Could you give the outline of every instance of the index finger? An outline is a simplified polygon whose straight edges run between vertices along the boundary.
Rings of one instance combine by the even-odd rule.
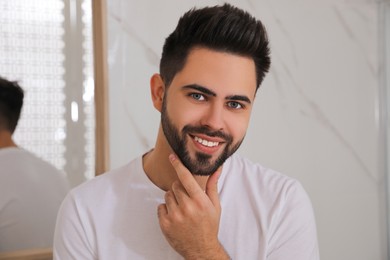
[[[176,171],[178,177],[184,188],[190,197],[194,197],[198,194],[204,194],[204,192],[197,182],[192,174],[182,163],[174,154],[170,154],[169,158],[171,162],[171,163]]]

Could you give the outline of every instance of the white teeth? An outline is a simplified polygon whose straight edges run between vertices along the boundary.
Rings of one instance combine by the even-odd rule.
[[[194,139],[194,140],[203,145],[209,147],[214,147],[218,145],[220,143],[218,142],[213,142],[205,140],[195,136]]]

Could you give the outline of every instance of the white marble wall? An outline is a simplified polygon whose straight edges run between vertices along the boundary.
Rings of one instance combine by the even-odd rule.
[[[312,199],[316,215],[322,260],[366,260],[387,259],[384,188],[384,163],[379,125],[380,55],[379,15],[378,0],[324,0],[320,1],[300,0],[291,1],[283,0],[229,1],[262,19],[268,29],[272,48],[272,69],[259,91],[246,141],[239,151],[252,159],[300,180]],[[154,110],[149,95],[149,77],[157,71],[162,45],[166,36],[173,30],[180,15],[193,6],[216,5],[224,1],[194,1],[170,0],[160,1],[108,0],[109,59],[110,93],[110,122],[111,164],[113,168],[125,163],[154,145],[160,114]]]

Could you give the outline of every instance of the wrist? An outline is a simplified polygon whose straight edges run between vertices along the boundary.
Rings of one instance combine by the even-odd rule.
[[[232,259],[230,257],[222,245],[218,242],[217,246],[212,246],[208,248],[207,248],[198,254],[192,254],[188,256],[185,256],[185,260],[203,260],[201,259],[208,260],[228,260]]]

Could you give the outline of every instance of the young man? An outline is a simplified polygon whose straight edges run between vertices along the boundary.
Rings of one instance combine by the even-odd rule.
[[[57,221],[54,254],[56,259],[265,259],[311,260],[319,258],[314,217],[309,199],[298,182],[234,154],[244,139],[256,93],[270,65],[268,41],[265,30],[261,23],[247,13],[230,5],[190,10],[180,19],[176,29],[165,41],[160,66],[160,74],[153,75],[150,82],[154,107],[161,112],[161,123],[154,149],[134,160],[124,167],[98,177],[72,191],[64,201]]]
[[[0,251],[2,252],[33,248],[45,248],[52,247],[53,243],[54,230],[57,213],[62,201],[69,190],[68,182],[65,175],[53,166],[42,160],[31,153],[17,146],[13,140],[12,136],[17,125],[23,104],[24,93],[20,86],[15,82],[9,81],[0,77]]]

